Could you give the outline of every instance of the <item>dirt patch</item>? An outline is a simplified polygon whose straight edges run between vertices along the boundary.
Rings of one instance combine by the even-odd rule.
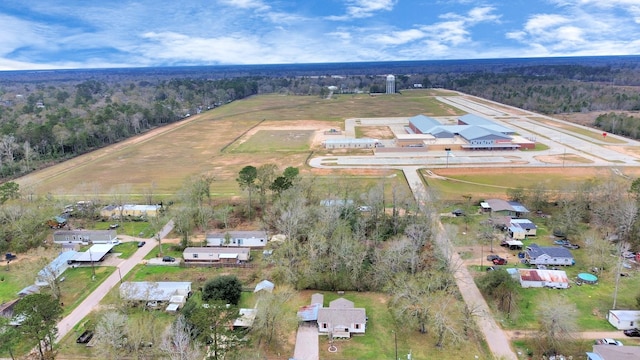
[[[490,245],[480,246],[467,246],[457,247],[456,250],[460,255],[464,254],[466,259],[462,261],[466,266],[473,265],[491,266],[492,264],[486,259],[487,255],[494,254],[506,259],[508,260],[508,264],[514,264],[519,261],[518,257],[514,253],[499,245],[499,241],[494,240],[493,247],[493,252]]]
[[[357,126],[359,130],[365,138],[382,139],[394,139],[395,135],[394,134],[389,127],[385,126]]]

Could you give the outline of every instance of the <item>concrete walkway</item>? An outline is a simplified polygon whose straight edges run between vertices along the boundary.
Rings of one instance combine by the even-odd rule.
[[[319,360],[319,339],[318,330],[316,326],[305,324],[298,326],[294,355],[294,360]]]
[[[130,258],[122,262],[117,266],[117,270],[106,279],[81,303],[68,315],[58,323],[58,335],[55,342],[61,341],[69,332],[98,306],[100,302],[112,288],[122,281],[125,276],[150,253],[157,244],[156,238],[149,238],[143,247],[139,248]],[[171,219],[158,234],[162,240],[173,228],[174,223]]]

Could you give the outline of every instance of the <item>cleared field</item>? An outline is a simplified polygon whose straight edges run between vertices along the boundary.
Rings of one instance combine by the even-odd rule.
[[[258,96],[232,103],[192,117],[179,123],[163,127],[103,149],[98,150],[17,179],[22,188],[29,188],[35,194],[50,194],[71,199],[91,197],[108,199],[114,192],[125,193],[132,198],[140,197],[142,193],[153,187],[156,198],[167,198],[176,192],[187,177],[202,174],[213,176],[212,196],[231,198],[241,194],[235,180],[240,169],[247,165],[259,166],[266,163],[275,163],[284,168],[288,166],[300,167],[303,175],[311,170],[304,166],[312,148],[319,146],[315,139],[307,146],[278,140],[280,135],[275,136],[281,130],[292,132],[322,131],[341,127],[343,119],[353,117],[407,117],[423,114],[434,116],[460,114],[459,110],[434,100],[432,91],[408,91],[399,96],[339,95],[329,100],[316,97],[271,95]],[[252,136],[257,131],[275,137],[272,144],[267,141],[264,135]],[[226,146],[241,144],[235,151],[222,151]]]

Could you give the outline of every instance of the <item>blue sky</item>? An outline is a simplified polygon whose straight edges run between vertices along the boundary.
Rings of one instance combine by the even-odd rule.
[[[98,1],[76,0],[3,0],[0,4],[0,70],[238,64],[258,64],[455,59],[606,55],[640,55],[640,0],[307,0],[136,0],[106,0]]]

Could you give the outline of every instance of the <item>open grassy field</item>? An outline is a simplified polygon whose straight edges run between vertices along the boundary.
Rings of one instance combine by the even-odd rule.
[[[321,132],[329,129],[342,127],[344,119],[354,117],[408,117],[422,114],[437,116],[462,114],[459,110],[436,101],[432,91],[406,91],[400,96],[338,95],[329,100],[306,96],[265,95],[234,102],[207,112],[193,116],[179,123],[170,125],[31,174],[17,180],[22,188],[29,188],[39,195],[48,193],[71,199],[82,199],[88,196],[108,199],[113,192],[124,191],[132,198],[140,198],[142,193],[152,188],[156,198],[167,198],[176,192],[187,177],[202,174],[213,176],[212,195],[229,199],[241,193],[235,180],[240,169],[247,165],[258,166],[267,163],[275,163],[284,168],[288,166],[301,167],[303,175],[311,170],[305,168],[305,161],[314,147],[320,147],[316,141],[284,141],[282,130],[306,135],[310,131]],[[261,132],[257,136],[251,132]]]

